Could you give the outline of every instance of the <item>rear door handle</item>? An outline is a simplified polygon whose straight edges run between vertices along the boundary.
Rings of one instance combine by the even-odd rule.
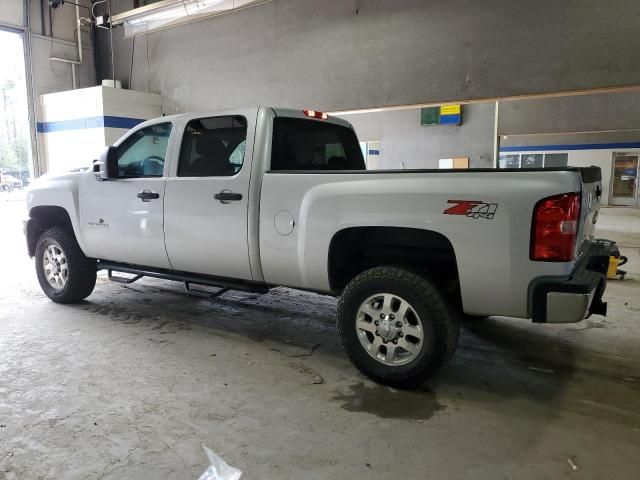
[[[232,201],[238,201],[242,199],[243,198],[242,194],[229,191],[221,191],[221,192],[214,195],[214,199],[218,200],[222,203],[228,203]]]
[[[161,196],[157,193],[153,192],[149,190],[145,190],[137,194],[137,198],[141,199],[143,202],[147,202],[153,199],[157,199]]]

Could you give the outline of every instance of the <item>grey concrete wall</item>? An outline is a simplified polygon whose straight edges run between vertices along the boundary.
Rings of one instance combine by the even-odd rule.
[[[23,2],[18,0],[0,0],[0,23],[15,26],[22,26],[24,22],[23,13],[24,8],[23,6]]]
[[[500,101],[499,122],[500,143],[502,147],[521,147],[519,152],[527,152],[529,147],[545,147],[546,152],[567,152],[570,166],[598,166],[602,169],[603,181],[603,204],[609,204],[613,154],[617,152],[640,151],[627,145],[640,145],[640,90],[629,92],[573,96],[569,97],[525,100]],[[567,150],[566,145],[580,145],[584,147],[579,150]],[[604,144],[628,144],[615,148],[603,148]],[[595,149],[595,144],[601,144]]]
[[[72,82],[71,65],[67,63],[53,62],[49,58],[53,56],[72,59],[76,59],[78,54],[76,45],[70,42],[39,36],[32,36],[32,59],[34,94],[38,100],[44,94],[68,90],[72,89]],[[93,50],[90,43],[85,43],[83,50],[83,65],[78,67],[77,83],[79,88],[94,86],[96,81],[93,56]],[[37,103],[39,110],[39,100]]]
[[[75,5],[66,2],[61,8],[53,9],[49,6],[48,0],[31,0],[29,4],[29,11],[31,30],[32,33],[55,38],[59,40],[63,40],[75,42],[75,30],[76,26]],[[2,1],[18,5],[22,3],[21,0],[0,0],[0,20],[2,16]],[[89,17],[88,9],[80,7],[80,17]],[[87,5],[91,2],[87,0],[77,2],[73,2],[82,5]]]
[[[554,98],[501,101],[499,111],[499,134],[504,135],[584,132],[615,130],[640,129],[640,89],[635,91],[571,96]]]
[[[506,137],[501,136],[500,143],[501,146],[533,146],[556,145],[598,144],[611,143],[640,143],[640,129],[633,131],[619,131],[595,133],[555,134],[541,135],[537,134],[529,135],[510,135]]]
[[[75,33],[76,25],[75,6],[71,4],[66,4],[61,8],[49,10],[47,0],[41,0],[45,5],[45,32],[49,26],[50,28],[48,35],[61,40],[65,40],[75,42]],[[32,29],[41,27],[38,16],[32,19]],[[80,17],[88,17],[88,10],[84,8],[80,8]],[[87,0],[77,2],[85,5],[89,3]],[[50,25],[46,24],[50,16]],[[37,4],[37,0],[33,1]]]
[[[71,64],[51,61],[51,57],[57,57],[72,60],[78,60],[75,6],[67,3],[60,9],[50,9],[47,0],[32,0],[30,7],[31,53],[29,69],[31,69],[33,78],[33,94],[36,100],[37,117],[39,117],[39,99],[41,95],[49,93],[68,90],[72,89],[72,81]],[[82,32],[83,52],[83,64],[77,67],[77,83],[79,88],[94,86],[96,82],[93,42],[90,27],[85,25]],[[80,16],[88,17],[87,10],[81,7]],[[8,0],[15,3],[22,3],[18,0]],[[85,4],[89,2],[79,2]]]
[[[401,110],[346,115],[342,117],[352,123],[361,141],[380,141],[381,153],[379,161],[374,159],[376,168],[438,168],[438,160],[442,158],[469,157],[471,168],[487,168],[493,166],[494,103],[463,105],[463,124],[459,126],[442,125],[425,127],[421,126],[419,109]]]
[[[351,0],[277,0],[260,6],[149,34],[150,90],[164,94],[167,112],[257,104],[261,103],[335,110],[484,98],[634,84],[640,84],[640,72],[635,61],[640,44],[636,20],[640,15],[640,3],[636,0],[481,0],[357,0],[358,15]],[[127,85],[132,40],[116,41],[117,77]],[[100,75],[108,70],[109,57],[107,35],[100,35]],[[132,81],[133,88],[146,90],[146,74]],[[141,53],[133,69],[146,69],[146,56]],[[117,12],[130,8],[131,0],[118,0]]]

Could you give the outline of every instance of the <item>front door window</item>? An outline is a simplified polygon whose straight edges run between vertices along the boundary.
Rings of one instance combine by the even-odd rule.
[[[168,143],[171,131],[172,123],[162,123],[147,127],[137,131],[130,136],[121,144],[117,147],[119,178],[162,177],[164,166]]]

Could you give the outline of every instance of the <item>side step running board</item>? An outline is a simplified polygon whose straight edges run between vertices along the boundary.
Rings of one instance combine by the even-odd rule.
[[[107,270],[109,280],[119,283],[128,284],[132,283],[144,277],[150,277],[176,281],[184,283],[186,292],[198,295],[205,295],[210,298],[218,296],[230,290],[236,290],[263,294],[268,292],[269,288],[266,284],[242,280],[238,280],[221,277],[194,274],[169,270],[143,267],[106,261],[97,260],[97,270]],[[191,288],[191,284],[208,286],[223,289],[213,293],[200,290],[195,290]],[[117,272],[135,275],[130,278],[114,276],[112,272]]]
[[[108,279],[111,281],[118,283],[126,284],[130,284],[135,282],[140,279],[143,278],[143,275],[137,275],[133,277],[129,278],[113,276],[112,272],[113,272],[110,268],[108,271]]]
[[[232,289],[227,287],[222,288],[215,292],[211,292],[203,290],[195,289],[191,288],[191,282],[185,281],[184,286],[185,290],[188,295],[194,296],[202,298],[213,299],[222,295],[227,292]]]

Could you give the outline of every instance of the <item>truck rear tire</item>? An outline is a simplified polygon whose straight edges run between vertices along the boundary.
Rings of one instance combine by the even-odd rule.
[[[43,291],[53,302],[66,304],[79,302],[91,294],[95,286],[97,273],[95,261],[87,258],[80,248],[73,232],[68,229],[57,227],[53,227],[44,231],[38,239],[35,254],[35,263],[38,280]]]
[[[456,348],[459,332],[458,312],[448,301],[446,296],[427,277],[398,267],[384,266],[370,269],[358,275],[346,286],[338,303],[337,320],[338,335],[349,358],[362,373],[377,382],[401,388],[416,388],[442,368],[452,356]]]

